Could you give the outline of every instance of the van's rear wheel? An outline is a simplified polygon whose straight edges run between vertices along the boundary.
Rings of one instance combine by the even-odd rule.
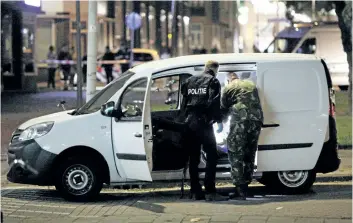
[[[83,157],[71,157],[61,164],[58,168],[56,174],[56,185],[55,183],[56,188],[62,195],[66,200],[73,201],[88,201],[96,198],[99,194],[102,188],[103,184],[102,175],[100,172],[99,168],[91,159]]]
[[[296,194],[305,193],[309,192],[312,186],[316,179],[316,172],[311,170],[310,171],[306,170],[301,170],[299,171],[283,171],[267,173],[264,173],[263,177],[258,181],[261,183],[276,191],[279,191],[291,194]]]

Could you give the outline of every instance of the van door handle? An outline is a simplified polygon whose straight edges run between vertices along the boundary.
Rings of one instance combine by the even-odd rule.
[[[134,133],[134,136],[140,138],[142,137],[142,134],[138,133]]]
[[[264,124],[263,123],[262,128],[269,128],[274,127],[278,127],[281,125],[277,124]]]

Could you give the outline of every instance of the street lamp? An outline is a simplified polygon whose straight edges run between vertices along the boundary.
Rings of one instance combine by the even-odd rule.
[[[189,25],[190,17],[186,16],[185,17],[184,15],[183,20],[186,26]]]
[[[248,18],[249,8],[245,6],[243,6],[238,9],[239,13],[238,18],[238,22],[242,25],[246,25],[248,21]]]
[[[246,25],[248,21],[248,17],[249,16],[245,15],[242,14],[238,16],[238,22],[242,25]]]

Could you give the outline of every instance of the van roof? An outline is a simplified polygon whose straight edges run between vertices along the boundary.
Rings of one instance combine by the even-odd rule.
[[[183,56],[161,60],[153,61],[142,64],[132,68],[132,72],[139,72],[145,70],[149,70],[153,73],[159,72],[167,69],[171,69],[179,67],[184,67],[197,65],[200,66],[204,65],[208,60],[215,60],[221,64],[230,63],[252,63],[261,62],[268,61],[266,62],[287,61],[299,61],[297,60],[313,61],[320,60],[315,55],[305,54],[296,54],[274,53],[265,54],[255,53],[230,53],[226,54],[211,54],[193,55]]]

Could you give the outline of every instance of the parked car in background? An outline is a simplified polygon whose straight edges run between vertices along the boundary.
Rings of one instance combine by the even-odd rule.
[[[158,52],[156,50],[139,48],[134,48],[133,51],[133,55],[134,61],[133,66],[136,66],[143,63],[160,59]],[[123,55],[119,55],[118,52],[114,52],[116,60],[114,61],[113,72],[113,77],[115,78],[119,77],[122,73],[126,71],[129,66],[130,58],[130,52],[127,52],[127,53]],[[98,64],[97,65],[97,81],[99,81],[103,83],[107,83],[105,71],[104,69],[99,62],[101,62],[103,57],[103,54],[97,57]],[[75,74],[74,80],[74,84],[76,87],[77,83],[77,74]]]
[[[313,54],[325,60],[330,71],[332,80],[334,86],[339,86],[343,90],[348,89],[349,84],[348,75],[349,69],[346,54],[343,49],[340,30],[337,22],[325,23],[319,23],[304,24],[295,24],[292,26],[286,28],[278,33],[273,41],[264,52],[267,53],[290,53]]]

